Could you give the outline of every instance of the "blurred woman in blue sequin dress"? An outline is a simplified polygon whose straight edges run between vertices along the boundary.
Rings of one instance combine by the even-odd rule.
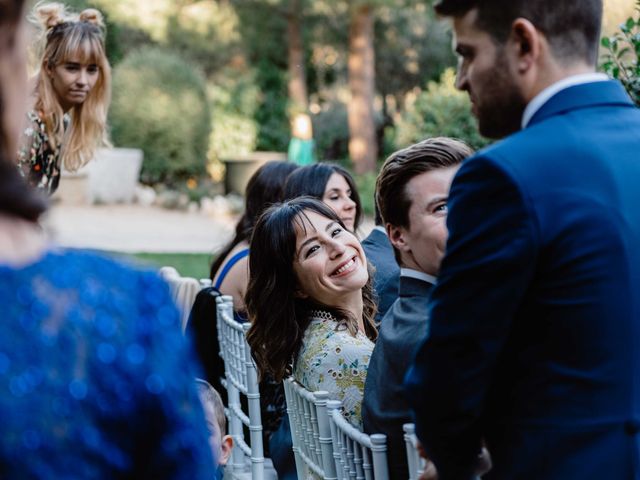
[[[41,198],[26,186],[12,161],[22,125],[26,80],[23,17],[23,0],[0,0],[0,418],[0,478],[211,478],[215,470],[208,443],[203,413],[194,387],[191,354],[180,333],[178,315],[165,286],[154,273],[139,271],[91,253],[52,248],[36,222],[44,209]]]

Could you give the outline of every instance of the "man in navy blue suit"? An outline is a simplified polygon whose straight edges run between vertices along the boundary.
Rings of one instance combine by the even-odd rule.
[[[407,397],[414,411],[418,436],[442,480],[472,478],[483,440],[487,444],[494,464],[486,479],[550,480],[640,478],[640,113],[620,84],[595,73],[602,11],[601,0],[443,0],[435,7],[439,13],[453,18],[456,50],[460,58],[457,87],[468,92],[482,134],[495,138],[509,137],[466,161],[453,181],[449,202],[447,251],[430,301],[430,332],[406,378]]]

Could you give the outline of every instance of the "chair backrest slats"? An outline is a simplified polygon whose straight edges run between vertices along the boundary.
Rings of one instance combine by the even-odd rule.
[[[386,435],[376,434],[369,435],[365,434],[349,423],[344,417],[341,411],[341,402],[331,400],[327,402],[327,407],[333,444],[333,457],[339,480],[388,480],[389,476],[386,452]]]
[[[232,297],[224,295],[217,298],[217,316],[220,350],[225,366],[226,387],[228,394],[228,405],[230,433],[234,440],[234,448],[232,452],[231,472],[241,472],[245,469],[246,457],[250,458],[251,468],[251,476],[253,480],[264,480],[264,458],[259,387],[256,367],[251,356],[250,348],[246,340],[246,335],[249,325],[238,322],[233,318],[233,301]],[[248,413],[244,411],[241,400],[241,395],[247,398]],[[249,429],[249,443],[245,438],[243,425]]]
[[[290,422],[293,447],[298,478],[303,479],[307,477],[309,470],[325,480],[337,480],[334,461],[332,457],[332,446],[331,433],[326,405],[329,393],[321,391],[311,393],[291,377],[284,381],[287,410]]]

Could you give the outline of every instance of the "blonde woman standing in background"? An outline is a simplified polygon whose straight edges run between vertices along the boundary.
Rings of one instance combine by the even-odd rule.
[[[18,153],[18,164],[21,172],[31,185],[50,195],[57,189],[63,164],[68,171],[75,171],[90,161],[97,147],[108,144],[106,133],[107,112],[110,99],[111,73],[104,46],[105,33],[102,14],[94,9],[87,9],[78,14],[69,13],[63,4],[57,3],[37,4],[30,18],[40,29],[38,70],[34,79],[33,106],[27,114],[28,121]]]

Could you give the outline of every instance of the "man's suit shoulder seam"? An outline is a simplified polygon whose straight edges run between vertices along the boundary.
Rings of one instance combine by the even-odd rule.
[[[493,149],[488,152],[480,152],[475,161],[484,161],[492,167],[501,172],[517,192],[522,200],[523,206],[527,214],[531,219],[532,226],[537,239],[540,240],[541,236],[540,231],[540,225],[536,211],[533,207],[534,203],[528,191],[522,187],[522,182],[517,181],[517,177],[509,166],[509,162],[499,153],[498,149]]]

